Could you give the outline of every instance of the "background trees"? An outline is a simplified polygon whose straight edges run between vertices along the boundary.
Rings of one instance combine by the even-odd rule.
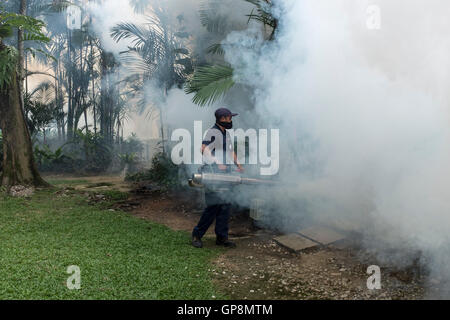
[[[21,135],[32,142],[24,147],[31,160],[33,151],[38,158],[38,167],[44,170],[52,167],[50,161],[58,161],[58,169],[63,167],[92,172],[102,172],[122,162],[140,149],[130,150],[123,135],[126,120],[133,111],[157,110],[159,115],[161,143],[163,154],[166,150],[165,137],[170,131],[164,120],[164,109],[168,92],[174,88],[184,89],[188,93],[195,93],[193,101],[200,106],[211,104],[225,96],[230,89],[236,86],[236,73],[224,59],[225,46],[222,42],[230,32],[245,27],[245,14],[249,21],[259,21],[267,30],[267,40],[274,39],[277,22],[270,14],[271,0],[235,0],[252,4],[253,9],[246,12],[236,12],[237,16],[243,15],[244,26],[238,25],[225,12],[230,9],[224,1],[214,0],[204,0],[198,13],[203,30],[192,30],[182,14],[175,16],[164,1],[134,0],[130,1],[136,11],[147,16],[145,23],[141,24],[126,20],[106,31],[118,43],[127,42],[128,48],[119,55],[109,52],[103,45],[94,27],[95,22],[92,16],[81,1],[41,0],[6,0],[3,5],[0,33],[1,44],[0,59],[0,76],[3,88],[2,110],[4,122],[2,127],[5,161],[11,161],[9,144],[14,130],[21,130]],[[71,30],[66,23],[66,9],[70,6],[79,6],[81,29]],[[25,126],[13,128],[7,127],[20,116],[18,108],[15,114],[7,114],[8,106],[19,103]],[[9,178],[8,184],[19,182],[18,178]],[[3,165],[5,176],[5,168],[10,171],[10,165]],[[32,69],[37,63],[40,67]]]
[[[188,76],[193,72],[193,68],[190,51],[186,46],[186,40],[190,35],[184,31],[182,16],[178,20],[178,25],[173,25],[170,21],[166,6],[162,5],[151,7],[146,23],[142,25],[127,22],[119,24],[112,29],[111,35],[115,41],[119,42],[124,39],[130,39],[132,44],[127,51],[123,53],[123,61],[130,73],[125,80],[130,86],[129,93],[136,97],[141,110],[151,103],[158,107],[161,129],[161,134],[163,153],[165,149],[165,135],[162,106],[169,90],[175,86],[182,87]],[[158,97],[147,95],[149,85],[161,91]],[[140,9],[146,2],[139,2],[135,4]]]
[[[212,104],[227,94],[236,84],[236,79],[233,68],[228,64],[221,60],[212,64],[206,63],[197,67],[193,76],[186,85],[185,93],[196,93],[192,101],[201,106]],[[209,32],[224,36],[229,33],[232,28],[227,23],[227,19],[222,17],[220,13],[221,2],[216,0],[210,0],[204,4],[200,12],[201,20],[202,24]],[[266,40],[274,40],[279,21],[272,15],[271,10],[273,5],[272,0],[242,0],[254,5],[255,8],[247,15],[249,23],[251,20],[261,23],[268,35]],[[223,57],[224,51],[223,43],[213,43],[207,49],[207,53]]]

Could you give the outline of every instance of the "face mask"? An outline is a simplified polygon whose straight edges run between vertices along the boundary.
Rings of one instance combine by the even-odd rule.
[[[226,129],[232,129],[233,125],[233,123],[231,122],[218,122],[218,124]]]

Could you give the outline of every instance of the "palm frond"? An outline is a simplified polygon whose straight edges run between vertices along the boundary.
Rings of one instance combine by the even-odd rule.
[[[28,77],[34,75],[43,75],[51,77],[55,79],[57,78],[54,75],[47,72],[39,71],[27,71],[25,75],[25,77]]]
[[[10,29],[15,28],[19,28],[24,31],[23,40],[26,41],[31,41],[48,42],[51,40],[47,37],[46,37],[42,30],[45,28],[45,23],[41,20],[36,19],[28,16],[12,13],[0,11],[0,28],[2,31],[2,33],[6,33]]]
[[[52,83],[54,82],[46,81],[42,81],[29,95],[29,96],[39,103],[48,105],[54,103],[55,97],[55,93],[56,89],[54,84]]]
[[[55,0],[50,3],[44,4],[41,3],[33,7],[31,11],[35,14],[39,14],[46,15],[54,13],[58,13],[62,12],[71,6],[78,6],[77,4],[69,1],[57,0]]]
[[[253,20],[257,21],[261,23],[265,26],[272,28],[272,31],[270,37],[271,41],[275,37],[275,33],[278,26],[278,19],[275,18],[272,13],[272,8],[273,4],[272,0],[243,0],[256,6],[256,14],[255,9],[248,15],[249,21]]]
[[[206,28],[208,32],[220,34],[225,34],[227,29],[228,24],[228,20],[225,15],[221,14],[222,10],[223,2],[219,0],[209,0],[201,3],[199,12],[201,24]]]
[[[153,27],[151,23],[143,25],[137,25],[133,23],[120,23],[112,28],[111,33],[112,38],[117,42],[119,42],[124,39],[130,39],[132,45],[132,49],[145,58],[153,60],[161,60],[165,53],[165,41],[163,33],[157,28]]]
[[[206,51],[207,53],[217,55],[223,56],[225,53],[225,51],[222,44],[218,43],[216,44],[214,44],[208,47]]]
[[[154,63],[143,57],[134,48],[130,48],[129,51],[121,52],[121,60],[124,66],[131,75],[137,75],[144,76],[152,73],[156,67]]]
[[[207,66],[199,67],[195,72],[191,80],[186,84],[185,91],[187,94],[194,93],[193,102],[198,105],[203,106],[212,104],[224,96],[235,84],[233,77],[233,70],[230,66],[217,65],[212,66]]]
[[[131,41],[134,46],[140,46],[144,45],[147,40],[147,30],[142,26],[132,23],[119,23],[111,29],[111,36],[117,43],[124,39],[132,39]]]
[[[39,48],[26,48],[25,51],[30,53],[34,59],[35,57],[36,59],[36,54],[40,54],[47,59],[50,60],[56,61],[56,58],[47,52]]]
[[[0,25],[0,38],[4,38],[3,39],[11,37],[14,34],[12,28],[9,24],[2,24],[4,25]]]
[[[143,14],[145,11],[149,5],[149,0],[129,0],[130,6],[133,7],[135,13]]]

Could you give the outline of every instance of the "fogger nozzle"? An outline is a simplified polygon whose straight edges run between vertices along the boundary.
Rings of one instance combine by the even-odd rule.
[[[270,184],[275,184],[275,182],[270,180],[266,180],[250,178],[243,178],[236,175],[220,174],[206,173],[201,174],[194,174],[191,180],[194,185],[221,184],[245,184],[249,185]]]

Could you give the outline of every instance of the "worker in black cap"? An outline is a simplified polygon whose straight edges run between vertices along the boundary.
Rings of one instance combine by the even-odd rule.
[[[221,108],[215,111],[216,122],[214,126],[208,130],[204,137],[201,150],[204,158],[211,164],[207,167],[210,172],[221,173],[227,173],[231,172],[231,166],[227,165],[227,157],[231,156],[234,163],[238,168],[238,171],[242,172],[243,168],[238,162],[229,133],[225,130],[232,129],[232,117],[239,115],[232,112],[226,108]],[[205,188],[205,197],[206,207],[197,226],[194,229],[192,233],[192,245],[201,249],[203,245],[201,240],[204,235],[215,219],[216,223],[215,231],[216,235],[216,244],[234,249],[236,245],[228,239],[228,224],[231,206],[230,201],[230,194],[223,190],[211,188]]]

